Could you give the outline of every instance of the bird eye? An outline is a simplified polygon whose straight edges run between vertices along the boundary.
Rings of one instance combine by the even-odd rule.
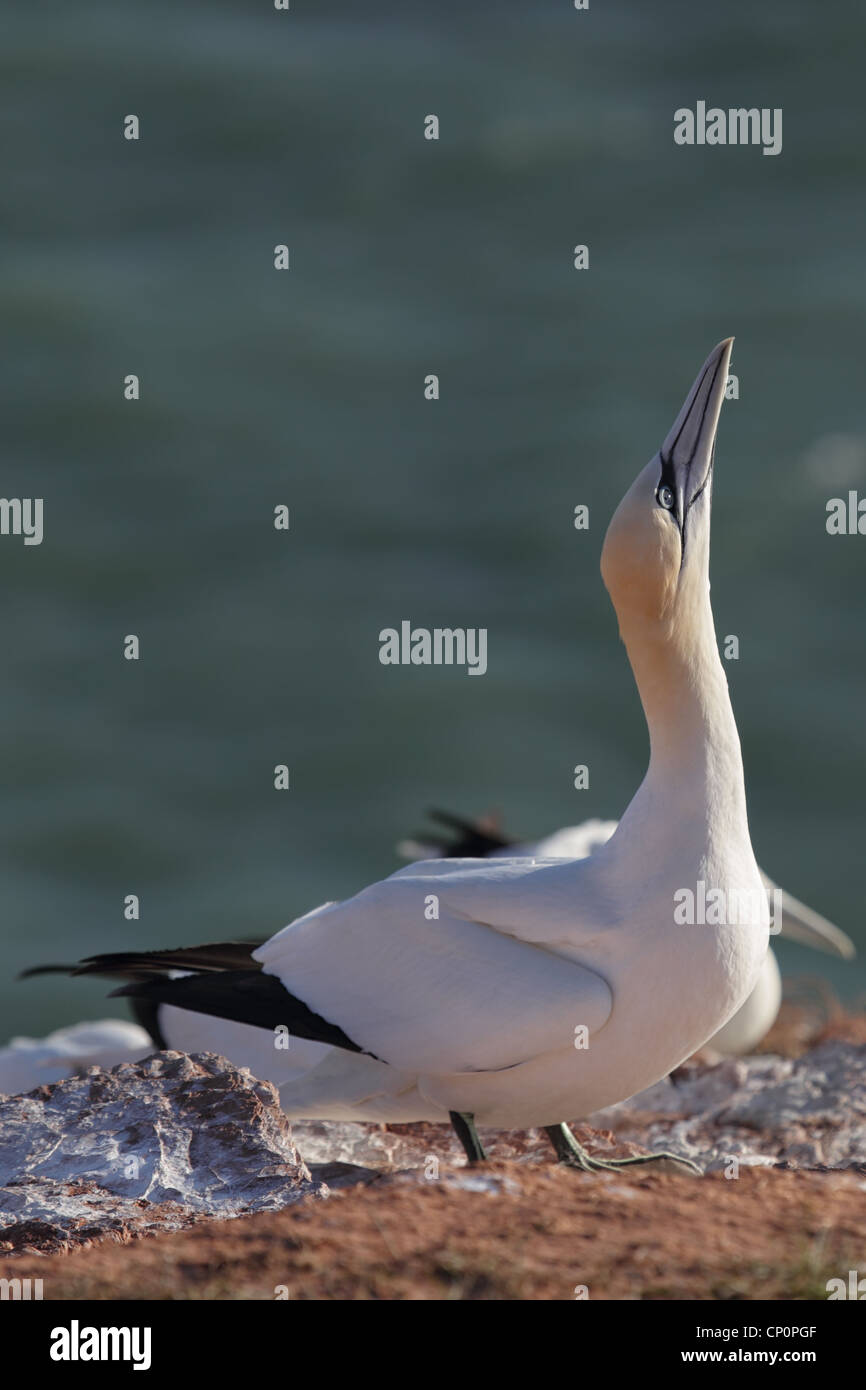
[[[668,510],[672,510],[675,502],[675,498],[673,490],[666,484],[661,484],[657,491],[657,500],[662,507]]]

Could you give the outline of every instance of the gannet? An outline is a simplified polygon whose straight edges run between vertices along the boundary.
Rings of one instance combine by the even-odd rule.
[[[617,821],[594,818],[574,826],[565,826],[538,840],[522,842],[504,834],[488,820],[472,821],[450,812],[435,810],[430,813],[432,819],[450,830],[448,837],[423,831],[415,838],[401,842],[397,850],[407,859],[442,857],[519,857],[578,859],[590,856],[610,839],[617,827]],[[733,1056],[747,1053],[762,1041],[777,1018],[782,999],[782,980],[776,956],[770,946],[753,991],[729,1021],[705,1045],[704,1050]],[[778,934],[800,943],[850,960],[855,956],[857,948],[844,931],[785,890],[780,890],[764,870],[760,872],[767,895],[778,892],[781,903],[781,921],[773,924]]]
[[[285,926],[244,961],[235,946],[95,957],[81,964],[82,973],[167,971],[160,979],[137,979],[117,990],[151,1008],[160,1004],[253,1026],[275,1041],[287,1031],[295,1073],[279,1085],[285,1111],[308,1118],[451,1121],[472,1163],[485,1158],[476,1127],[545,1128],[561,1160],[588,1170],[656,1159],[595,1160],[577,1143],[563,1121],[624,1100],[666,1075],[719,1030],[752,991],[767,951],[769,914],[749,836],[739,740],[715,638],[709,591],[710,501],[715,439],[733,341],[727,338],[707,358],[664,442],[621,500],[605,536],[601,568],[641,697],[650,735],[649,769],[613,836],[591,857],[578,860],[433,860],[410,864],[341,903],[326,903]],[[702,881],[758,905],[754,920],[693,927],[675,923],[676,892]]]

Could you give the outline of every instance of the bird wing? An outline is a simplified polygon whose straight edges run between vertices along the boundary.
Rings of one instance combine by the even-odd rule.
[[[765,889],[773,896],[774,914],[777,901],[781,900],[781,923],[775,922],[785,937],[804,945],[849,959],[856,955],[856,947],[845,932],[813,909],[800,901],[786,890],[781,889],[761,870],[761,875]]]
[[[254,953],[266,974],[275,975],[289,992],[346,1033],[358,1046],[400,1069],[429,1074],[501,1069],[573,1044],[577,1026],[595,1031],[604,1025],[613,1006],[610,986],[598,973],[549,948],[552,942],[575,944],[575,909],[569,903],[562,870],[570,870],[573,894],[575,865],[535,865],[531,860],[437,861],[408,866],[341,904],[329,904],[290,924]]]

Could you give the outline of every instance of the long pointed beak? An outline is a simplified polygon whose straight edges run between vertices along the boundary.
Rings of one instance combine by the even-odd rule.
[[[856,954],[856,947],[846,933],[815,911],[795,898],[786,890],[780,890],[782,902],[781,935],[799,943],[847,959],[853,958]],[[768,876],[762,873],[765,888],[771,892],[776,886]]]
[[[732,336],[718,344],[708,356],[659,452],[663,467],[663,478],[674,491],[677,499],[677,516],[681,527],[688,509],[707,484],[711,471],[718,421],[724,397],[733,342]]]

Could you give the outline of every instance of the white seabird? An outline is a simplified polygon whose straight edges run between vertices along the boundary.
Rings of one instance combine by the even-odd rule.
[[[21,1036],[12,1038],[9,1044],[0,1050],[0,1094],[17,1095],[44,1084],[50,1084],[92,1065],[108,1068],[123,1062],[138,1060],[153,1052],[153,1042],[148,1032],[139,1025],[118,1018],[79,1023],[59,1029],[40,1039]]]
[[[452,1121],[472,1162],[484,1156],[474,1125],[546,1128],[561,1159],[588,1168],[629,1163],[591,1159],[562,1122],[625,1099],[666,1075],[720,1029],[753,989],[768,946],[768,909],[749,837],[739,740],[716,643],[709,594],[710,499],[715,436],[733,340],[725,340],[709,355],[664,443],[621,501],[606,534],[601,563],[647,718],[651,750],[648,772],[614,834],[595,855],[579,860],[435,860],[410,865],[342,903],[328,903],[293,922],[252,953],[251,969],[240,968],[229,947],[92,958],[81,973],[138,973],[163,967],[169,978],[137,979],[120,990],[151,1008],[161,1003],[291,1037],[296,1073],[279,1086],[284,1110],[304,1117]],[[759,907],[754,921],[683,928],[674,921],[675,894],[700,882]]]
[[[574,826],[563,827],[536,841],[520,842],[507,837],[484,820],[472,821],[448,812],[432,811],[430,818],[451,829],[449,838],[423,832],[415,839],[404,841],[397,848],[408,859],[473,856],[496,858],[517,856],[545,859],[580,859],[592,855],[612,837],[618,822],[594,818]],[[777,1018],[782,999],[782,978],[775,954],[770,946],[754,989],[730,1020],[705,1045],[705,1049],[730,1056],[749,1052],[762,1041]],[[777,894],[781,904],[781,919],[774,922],[774,932],[791,940],[848,960],[856,955],[855,943],[837,926],[781,888],[762,870],[761,875],[767,895]]]

